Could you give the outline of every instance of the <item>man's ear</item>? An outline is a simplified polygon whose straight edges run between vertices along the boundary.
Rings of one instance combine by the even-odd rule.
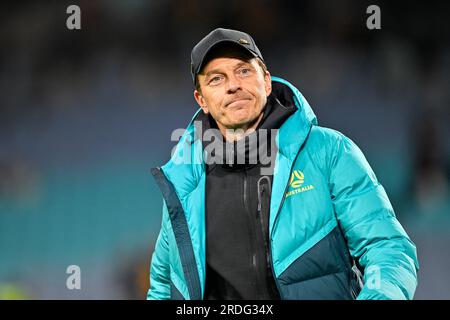
[[[205,114],[207,114],[209,113],[209,109],[208,108],[205,100],[201,93],[197,90],[194,90],[194,97],[199,106],[200,106]]]
[[[266,71],[265,76],[264,74],[265,86],[266,96],[269,96],[272,90],[272,85],[271,76],[269,72],[270,71]]]

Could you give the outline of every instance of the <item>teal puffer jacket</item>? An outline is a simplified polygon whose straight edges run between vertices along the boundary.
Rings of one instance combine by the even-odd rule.
[[[298,110],[286,120],[279,130],[277,138],[278,150],[275,165],[271,198],[269,227],[271,260],[275,280],[282,299],[412,299],[417,285],[418,262],[416,248],[398,221],[384,189],[377,179],[361,151],[349,138],[334,130],[318,126],[316,118],[307,101],[295,87],[283,79],[272,77],[273,84],[287,86]],[[202,142],[192,121],[180,140],[170,161],[161,168],[151,170],[164,195],[162,225],[151,260],[149,299],[203,299],[205,284],[205,168]]]

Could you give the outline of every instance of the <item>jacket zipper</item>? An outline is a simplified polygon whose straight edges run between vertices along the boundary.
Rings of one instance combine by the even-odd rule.
[[[251,212],[247,202],[248,196],[247,198],[248,180],[248,174],[246,170],[244,170],[244,193],[243,197],[244,203],[244,207],[247,213],[247,219],[249,219],[250,244],[251,252],[252,263],[252,267],[256,276],[256,284],[258,292],[262,292],[260,285],[262,279],[260,270],[258,267],[258,259],[257,254],[255,250],[254,242],[256,237],[256,231],[254,218]]]
[[[262,213],[262,195],[264,191],[264,186],[263,188],[262,186],[260,191],[260,186],[261,178],[258,182],[258,200],[257,217],[259,220],[260,225],[264,243],[265,248],[266,262],[268,267],[270,268],[270,261],[269,257],[270,253],[268,249],[268,243],[269,239],[268,236],[268,232],[266,233],[263,214]],[[268,184],[269,188],[271,183],[270,179],[266,177],[266,180],[268,180]],[[269,192],[268,196],[270,197],[271,192]]]
[[[244,207],[247,211],[247,174],[245,170],[244,173],[244,178],[243,187],[244,189],[243,196]]]
[[[188,292],[190,299],[202,299],[202,293],[198,268],[195,262],[195,254],[192,245],[192,240],[190,237],[188,229],[184,230],[180,229],[178,224],[178,230],[186,231],[188,242],[190,242],[192,252],[185,252],[186,251],[180,249],[177,234],[174,232],[175,237],[180,259],[182,263],[188,260],[190,253],[192,253],[193,262],[185,265],[183,265],[183,272],[185,276],[188,289]],[[174,222],[172,213],[170,212],[170,208],[176,206],[180,212],[176,217],[186,216],[174,187],[170,180],[166,177],[161,167],[152,168],[152,173],[161,190],[162,193],[168,207],[170,220],[173,228],[175,229],[173,224]],[[174,195],[173,200],[177,202],[171,204],[169,195]],[[185,227],[188,227],[185,221]],[[186,272],[187,269],[192,272]]]
[[[273,281],[276,285],[276,289],[278,292],[279,297],[281,298],[281,291],[278,285],[273,268],[271,257],[270,242],[269,234],[268,229],[266,234],[266,232],[262,210],[262,194],[264,191],[263,187],[260,193],[259,188],[259,180],[258,183],[258,213],[260,221],[264,244],[265,250],[265,255],[267,268],[269,268],[272,275]],[[271,195],[271,191],[268,191],[268,196],[270,200]],[[271,182],[269,179],[269,188],[271,188]],[[269,219],[269,216],[266,218]]]

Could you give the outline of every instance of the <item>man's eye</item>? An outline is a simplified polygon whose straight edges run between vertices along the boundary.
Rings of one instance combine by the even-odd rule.
[[[244,75],[246,75],[250,74],[251,70],[248,68],[244,68],[240,70],[240,73]]]
[[[211,78],[209,82],[210,83],[215,83],[220,82],[221,78],[220,76],[215,76]]]

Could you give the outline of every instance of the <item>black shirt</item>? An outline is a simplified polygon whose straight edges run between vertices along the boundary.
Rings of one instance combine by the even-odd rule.
[[[236,142],[230,149],[234,150],[234,162],[229,166],[224,159],[224,164],[207,164],[206,192],[206,279],[204,299],[264,299],[268,300],[279,299],[279,295],[274,279],[270,257],[269,230],[269,213],[274,161],[271,157],[276,155],[275,151],[270,152],[271,146],[275,146],[275,136],[270,133],[266,136],[258,134],[261,129],[278,129],[281,125],[296,109],[294,105],[284,106],[276,96],[276,87],[273,92],[268,98],[263,117],[255,132],[251,135],[257,135],[257,144],[252,143],[249,135],[245,139],[245,149],[238,149]],[[198,118],[202,120],[204,128],[217,128],[216,124],[212,118],[203,114]],[[262,147],[267,157],[263,159],[258,156],[256,163],[249,160],[250,156],[255,150],[260,152]],[[236,164],[237,154],[245,152],[246,164]],[[266,163],[268,158],[272,159],[271,163]],[[227,141],[222,148],[226,148]],[[204,146],[209,143],[204,141]]]

